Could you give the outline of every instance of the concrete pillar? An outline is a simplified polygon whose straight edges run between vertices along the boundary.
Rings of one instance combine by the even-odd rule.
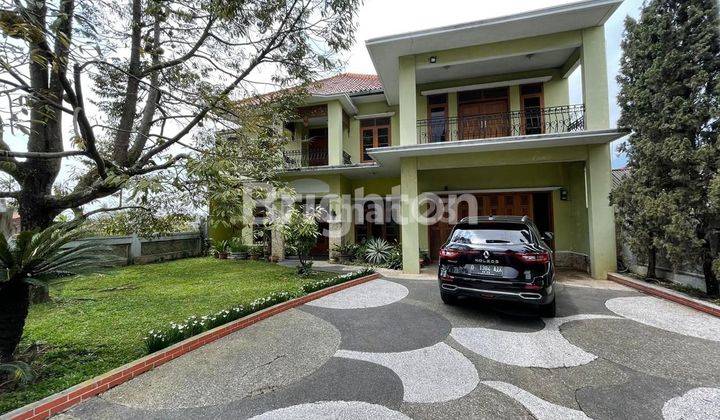
[[[128,264],[134,264],[135,260],[142,255],[142,247],[141,242],[137,235],[132,233],[131,242],[129,246]]]
[[[605,43],[604,26],[582,29],[582,49],[581,54],[583,98],[586,108],[585,118],[587,130],[601,130],[609,128],[609,108],[608,89],[607,68],[605,50]]]
[[[251,245],[254,243],[253,232],[253,225],[254,219],[253,214],[255,206],[255,202],[251,198],[249,194],[245,194],[243,201],[243,224],[241,234],[243,244],[247,245]]]
[[[609,196],[611,189],[611,161],[609,144],[588,146],[588,158],[585,169],[586,173],[588,208],[589,242],[591,273],[592,277],[598,279],[606,279],[607,273],[616,270],[617,261],[615,236],[614,213],[609,201]]]
[[[339,101],[333,101],[327,104],[328,124],[328,165],[333,166],[342,165],[343,161],[343,112],[342,107]]]
[[[419,229],[417,217],[418,213],[418,185],[417,162],[416,158],[406,158],[401,160],[401,234],[403,261],[403,272],[411,274],[418,274],[420,271],[419,256]]]
[[[399,107],[400,145],[404,145],[417,144],[417,100],[415,70],[415,60],[414,56],[404,56],[399,58]]]
[[[285,241],[283,236],[278,226],[274,226],[271,230],[271,256],[273,260],[281,261],[285,259]],[[283,205],[281,201],[278,201],[275,205],[275,209],[278,215],[282,214],[283,210]]]

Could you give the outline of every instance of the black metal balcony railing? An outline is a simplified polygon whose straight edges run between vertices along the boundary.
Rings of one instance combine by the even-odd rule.
[[[298,150],[284,151],[285,167],[287,169],[295,169],[307,167],[325,166],[328,165],[328,151],[326,150],[304,151]],[[343,164],[347,165],[351,165],[351,156],[347,153],[343,151]]]
[[[483,114],[450,118],[437,118],[421,120],[417,122],[418,143],[428,143],[501,137],[581,131],[585,129],[584,105],[574,105],[543,108],[535,107],[517,111],[493,114]]]

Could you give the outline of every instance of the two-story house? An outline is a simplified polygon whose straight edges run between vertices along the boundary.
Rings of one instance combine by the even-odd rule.
[[[378,75],[342,74],[316,83],[305,107],[299,109],[300,120],[287,124],[295,139],[287,150],[285,176],[301,197],[349,196],[361,213],[381,209],[400,217],[374,220],[342,214],[329,226],[330,236],[321,239],[316,251],[327,252],[335,244],[379,237],[402,242],[404,272],[418,273],[420,250],[427,250],[432,258],[446,239],[453,223],[443,220],[425,225],[405,216],[428,209],[428,204],[419,204],[411,199],[432,192],[436,197],[471,196],[477,201],[477,214],[529,215],[541,230],[553,232],[557,264],[589,270],[594,278],[603,278],[616,267],[614,219],[608,197],[611,186],[611,142],[624,134],[610,127],[604,24],[622,0],[592,0],[519,14],[373,39],[365,42]],[[576,70],[581,73],[582,103],[571,103],[568,77]],[[459,205],[452,210],[460,217],[467,214],[468,208]],[[341,213],[339,200],[328,209],[335,215]],[[382,202],[366,199],[370,195],[382,197]]]

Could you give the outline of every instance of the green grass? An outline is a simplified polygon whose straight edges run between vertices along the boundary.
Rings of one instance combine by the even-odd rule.
[[[309,279],[297,277],[294,269],[264,262],[220,260],[208,258],[196,258],[163,263],[120,268],[101,274],[73,277],[54,286],[51,292],[54,302],[32,306],[25,330],[21,349],[37,341],[43,350],[40,355],[32,364],[37,378],[36,382],[21,390],[0,393],[0,413],[6,412],[72,386],[144,355],[143,338],[150,329],[167,326],[171,321],[182,321],[190,315],[207,315],[238,304],[244,304],[275,291],[299,291],[301,283]],[[332,277],[330,273],[317,273],[313,278]]]

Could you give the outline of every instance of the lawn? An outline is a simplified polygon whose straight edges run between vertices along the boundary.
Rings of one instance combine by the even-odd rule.
[[[20,349],[39,342],[41,352],[32,364],[37,376],[36,382],[23,389],[0,394],[0,414],[65,389],[144,355],[143,338],[150,329],[162,327],[173,321],[181,321],[191,315],[207,315],[237,304],[244,304],[275,291],[297,291],[307,278],[299,278],[293,269],[265,262],[221,260],[206,258],[193,258],[163,263],[125,267],[99,274],[69,278],[53,287],[51,293],[54,302],[32,306]],[[316,273],[313,278],[331,277],[329,273]]]

